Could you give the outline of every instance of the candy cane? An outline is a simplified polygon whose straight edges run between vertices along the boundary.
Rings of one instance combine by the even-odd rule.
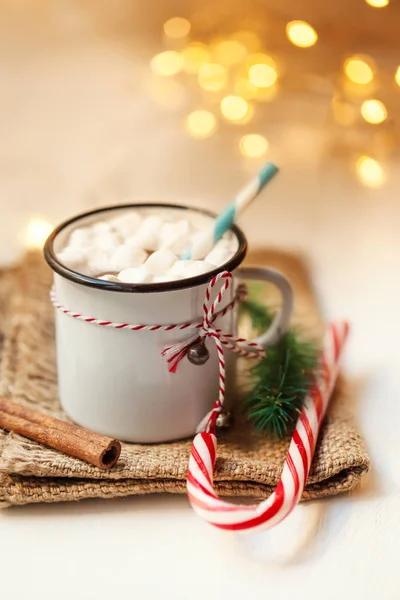
[[[213,486],[213,472],[215,464],[217,443],[215,431],[203,431],[194,438],[189,464],[187,480],[187,490],[190,502],[196,513],[211,524],[222,529],[244,532],[263,530],[271,528],[283,520],[293,509],[301,497],[311,465],[319,431],[337,378],[342,351],[348,332],[348,323],[331,324],[326,331],[321,360],[321,372],[311,386],[295,428],[279,483],[269,498],[257,505],[242,505],[225,502],[218,497]]]

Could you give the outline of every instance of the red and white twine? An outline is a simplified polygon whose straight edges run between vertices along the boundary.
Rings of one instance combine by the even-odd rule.
[[[188,496],[194,510],[209,523],[223,529],[246,531],[271,528],[285,518],[299,501],[309,472],[320,427],[336,380],[341,351],[348,333],[348,323],[333,324],[327,329],[321,361],[323,366],[321,374],[311,386],[292,438],[280,481],[271,497],[257,505],[242,505],[226,503],[218,497],[213,486],[213,472],[215,463],[217,443],[216,432],[216,420],[223,407],[225,395],[225,369],[224,346],[241,356],[256,358],[265,357],[265,349],[257,344],[227,333],[215,326],[215,320],[233,309],[237,302],[236,298],[223,309],[217,310],[232,282],[232,273],[225,271],[215,276],[208,285],[203,306],[203,317],[201,321],[167,325],[152,325],[121,323],[98,319],[74,312],[63,306],[56,299],[54,290],[51,291],[51,300],[54,306],[65,314],[79,320],[100,326],[135,331],[167,331],[196,329],[195,334],[188,339],[165,348],[162,353],[166,360],[170,372],[175,372],[180,361],[185,357],[190,346],[210,336],[216,347],[219,365],[219,392],[211,410],[201,422],[193,442],[189,464],[187,483]],[[220,287],[215,300],[211,302],[212,291],[218,283]]]

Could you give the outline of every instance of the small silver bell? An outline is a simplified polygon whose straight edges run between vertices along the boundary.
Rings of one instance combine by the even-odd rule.
[[[210,356],[209,352],[205,345],[203,340],[202,340],[190,346],[187,352],[187,357],[190,362],[195,365],[199,366],[205,364],[208,360]]]
[[[220,429],[227,429],[231,427],[233,422],[233,419],[231,413],[227,411],[222,411],[217,417],[216,422],[216,426]]]

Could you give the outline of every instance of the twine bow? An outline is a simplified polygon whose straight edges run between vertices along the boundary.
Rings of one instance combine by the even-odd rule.
[[[215,320],[227,312],[227,310],[218,313],[217,309],[233,282],[232,273],[225,271],[216,275],[210,282],[207,288],[203,308],[203,320],[198,331],[190,339],[171,345],[163,350],[162,355],[166,358],[170,372],[175,373],[180,362],[186,355],[190,346],[202,341],[207,337],[211,338],[215,344],[217,352],[219,365],[219,389],[218,398],[214,403],[212,409],[204,418],[198,426],[197,431],[214,431],[217,418],[222,409],[225,396],[225,369],[224,346],[240,356],[245,356],[253,358],[260,358],[265,356],[265,349],[258,344],[225,332],[219,328],[215,327]],[[215,300],[211,303],[211,293],[217,284],[221,285]],[[233,308],[235,301],[229,305],[229,309]],[[240,346],[240,344],[245,343],[245,347]]]

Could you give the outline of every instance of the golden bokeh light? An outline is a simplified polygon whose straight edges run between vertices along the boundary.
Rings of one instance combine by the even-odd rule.
[[[251,52],[257,52],[261,46],[261,42],[259,37],[255,32],[246,30],[236,32],[231,35],[231,39],[235,40],[241,44]]]
[[[167,36],[174,39],[178,39],[186,37],[189,33],[191,28],[191,24],[187,19],[180,17],[174,17],[164,22],[164,31]]]
[[[400,87],[400,66],[399,66],[396,71],[395,76],[395,81]]]
[[[215,63],[209,63],[211,64],[206,64],[201,67],[198,74],[198,80],[199,86],[203,89],[210,91],[216,91],[220,90],[224,88],[227,82],[227,69],[222,65]]]
[[[368,99],[363,102],[361,108],[361,112],[362,116],[368,123],[375,124],[379,124],[386,120],[387,115],[387,111],[385,105],[381,101],[374,99]]]
[[[194,137],[200,139],[204,139],[209,137],[213,134],[216,129],[217,124],[215,116],[210,112],[206,110],[196,110],[189,114],[186,119],[185,126],[187,132]]]
[[[379,8],[387,6],[389,4],[389,0],[365,0],[367,4],[368,4],[373,7]]]
[[[248,70],[254,65],[260,64],[264,64],[269,66],[276,70],[278,69],[276,63],[272,57],[264,53],[251,53],[246,60],[246,66]]]
[[[219,42],[212,47],[212,52],[213,58],[216,62],[228,67],[241,63],[246,58],[248,51],[245,45],[236,40],[224,40]]]
[[[249,110],[249,106],[245,99],[239,96],[230,95],[223,98],[220,105],[221,112],[225,118],[231,121],[242,121],[246,117]]]
[[[244,125],[248,123],[253,119],[254,113],[254,109],[252,105],[248,104],[247,110],[245,114],[242,118],[238,119],[235,120],[235,124],[237,124]]]
[[[298,20],[289,22],[286,26],[286,34],[291,43],[299,47],[303,48],[310,47],[316,44],[318,37],[317,33],[313,27],[309,24],[307,22]]]
[[[25,246],[29,249],[41,249],[43,246],[47,238],[53,230],[52,224],[43,218],[37,217],[33,217],[29,222],[27,229],[25,233],[24,240]]]
[[[369,187],[374,187],[372,188],[380,187],[385,181],[386,177],[383,169],[379,162],[372,158],[367,156],[362,156],[357,162],[356,167],[356,171],[360,182]]]
[[[332,110],[334,118],[338,123],[342,125],[347,126],[353,125],[356,121],[359,113],[356,107],[348,102],[341,100],[334,99],[332,102]]]
[[[264,88],[272,86],[276,82],[277,78],[277,74],[275,69],[271,66],[267,64],[255,64],[249,68],[248,74],[250,83],[259,88]]]
[[[348,78],[353,82],[359,84],[367,84],[371,82],[373,78],[373,70],[371,66],[364,60],[360,57],[351,57],[345,61],[344,70]]]
[[[171,51],[165,51],[161,53],[154,56],[150,63],[152,71],[158,75],[165,76],[170,76],[174,75],[178,73],[182,70],[183,66],[183,58],[181,54],[175,51],[169,50]]]
[[[206,46],[200,43],[195,42],[190,44],[182,51],[183,61],[183,67],[185,71],[189,73],[194,74],[198,73],[201,67],[205,64],[210,63],[210,54]]]
[[[239,146],[241,153],[245,156],[253,158],[259,158],[265,155],[268,149],[268,142],[265,137],[259,134],[249,134],[243,136],[239,142]]]

